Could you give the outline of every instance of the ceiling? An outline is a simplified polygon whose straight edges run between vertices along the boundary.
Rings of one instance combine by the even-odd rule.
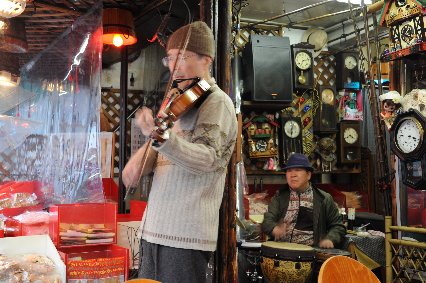
[[[31,0],[27,5],[25,11],[16,18],[25,20],[25,28],[28,47],[28,52],[20,55],[20,64],[21,66],[47,47],[60,35],[81,15],[85,14],[98,0]],[[135,28],[138,39],[138,43],[128,48],[130,56],[137,57],[141,48],[145,47],[149,44],[148,39],[152,38],[156,32],[164,16],[171,10],[166,26],[163,32],[167,34],[189,21],[188,10],[194,11],[198,11],[197,1],[189,0],[185,0],[185,7],[181,1],[155,0],[103,0],[103,8],[121,8],[131,10],[134,17]],[[103,63],[108,66],[112,63],[120,60],[120,54],[119,49],[105,46],[103,53]],[[199,14],[194,14],[190,17],[197,17]]]
[[[329,46],[335,45],[330,49],[339,49],[352,48],[356,46],[354,28],[354,21],[363,35],[364,31],[364,19],[362,16],[362,8],[358,3],[362,0],[265,0],[261,1],[253,0],[246,0],[241,10],[241,22],[252,25],[261,22],[260,26],[264,25],[262,22],[267,21],[268,26],[285,27],[291,29],[323,28],[327,33]],[[378,27],[379,35],[387,35],[387,28]],[[370,13],[369,20],[370,30],[372,30],[373,21]],[[369,5],[378,1],[364,1]]]
[[[284,14],[288,14],[290,15],[275,19],[269,22],[284,25],[288,27],[307,28],[314,26],[316,27],[327,28],[337,25],[349,18],[349,13],[344,13],[319,19],[313,20],[312,19],[325,15],[329,15],[343,11],[349,11],[349,4],[335,1],[313,0],[265,0],[261,1],[251,0],[246,1],[247,6],[241,10],[242,16],[242,20],[246,21],[250,21],[262,19],[269,19],[276,16]],[[353,9],[359,7],[358,5],[353,5]]]
[[[291,28],[299,28],[306,29],[310,27],[321,27],[329,30],[341,26],[341,22],[349,22],[349,13],[345,13],[349,8],[348,3],[342,3],[335,1],[305,0],[233,0],[234,6],[242,5],[241,14],[241,21],[248,23],[253,23],[287,13],[288,15],[268,21],[268,24],[285,26]],[[23,19],[25,23],[25,28],[28,45],[28,52],[19,55],[21,66],[43,50],[72,24],[75,19],[87,12],[98,0],[30,0],[24,12],[18,18]],[[111,7],[118,7],[131,10],[135,20],[135,27],[138,40],[137,44],[129,48],[130,60],[138,57],[140,49],[149,45],[148,39],[152,38],[166,14],[170,11],[170,16],[163,32],[166,36],[178,27],[188,22],[190,17],[188,11],[192,12],[191,18],[199,18],[199,1],[195,0],[110,0],[103,0],[104,8]],[[107,66],[120,60],[119,49],[108,47],[103,49],[103,65]],[[323,18],[317,18],[325,15],[330,15]],[[354,9],[359,6],[353,5]],[[302,9],[306,7],[312,8]]]

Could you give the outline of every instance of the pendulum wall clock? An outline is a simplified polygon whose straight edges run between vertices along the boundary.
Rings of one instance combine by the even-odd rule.
[[[301,119],[300,117],[296,117],[290,116],[285,115],[280,117],[279,138],[279,143],[280,161],[281,165],[286,163],[291,154],[296,153],[303,153],[303,148],[302,131],[303,129]]]
[[[345,89],[360,89],[360,78],[358,66],[358,53],[354,52],[341,52],[336,55],[336,87],[338,90]]]
[[[340,122],[339,127],[339,162],[342,164],[356,164],[361,162],[361,146],[360,125],[360,121],[344,121],[346,120]]]
[[[410,110],[397,116],[390,129],[391,144],[390,144],[392,152],[397,156],[398,156],[401,162],[401,175],[403,183],[415,189],[425,189],[426,181],[426,144],[425,137],[426,119],[416,110],[410,109]]]
[[[327,133],[337,132],[337,125],[336,102],[336,91],[334,86],[329,86],[321,85],[318,86],[319,106],[315,114],[314,121],[314,132]]]
[[[314,66],[314,62],[312,54],[314,46],[306,43],[300,43],[291,46],[293,65],[293,71],[292,69],[293,77],[293,84],[295,91],[301,90],[312,89],[314,81],[314,71],[313,73]]]

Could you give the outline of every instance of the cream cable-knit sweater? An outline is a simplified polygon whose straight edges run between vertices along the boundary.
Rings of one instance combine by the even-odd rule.
[[[220,89],[213,80],[212,84],[211,93],[200,107],[192,109],[178,120],[172,129],[168,140],[155,149],[159,152],[147,208],[146,209],[141,224],[142,238],[151,243],[178,248],[212,251],[216,250],[216,245],[218,234],[219,210],[222,200],[228,164],[235,144],[237,132],[237,123],[233,104],[229,96]]]

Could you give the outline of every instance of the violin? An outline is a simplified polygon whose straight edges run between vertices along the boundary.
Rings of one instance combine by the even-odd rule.
[[[189,79],[194,81],[184,90],[177,88],[172,89],[173,92],[169,101],[164,109],[154,120],[155,126],[156,126],[151,136],[154,146],[165,141],[163,135],[165,131],[173,127],[175,121],[177,121],[181,116],[194,107],[201,104],[208,96],[211,86],[206,80],[196,77],[196,78]],[[184,80],[177,80],[173,83],[176,84]]]

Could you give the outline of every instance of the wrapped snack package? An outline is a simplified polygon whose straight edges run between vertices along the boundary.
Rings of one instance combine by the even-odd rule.
[[[35,254],[25,254],[23,255],[13,255],[15,256],[0,255],[0,282],[8,282],[12,283],[17,282],[42,282],[57,283],[61,282],[60,278],[56,271],[54,262],[49,258],[47,256]]]

